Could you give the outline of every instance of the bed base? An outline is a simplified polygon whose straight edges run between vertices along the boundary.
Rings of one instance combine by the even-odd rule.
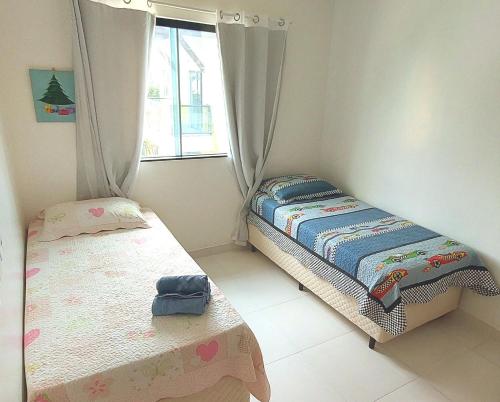
[[[272,240],[267,237],[254,225],[249,222],[249,241],[253,247],[260,251],[286,272],[299,282],[299,287],[301,291],[306,288],[332,307],[369,335],[369,347],[373,350],[376,342],[383,343],[395,338],[378,325],[366,317],[359,314],[357,302],[354,298],[343,294],[325,280],[319,277],[299,262],[296,258],[280,249]],[[410,304],[406,306],[407,326],[406,332],[448,313],[456,309],[459,305],[462,289],[458,288],[449,288],[447,292],[437,296],[430,303],[416,304]]]
[[[372,337],[370,335],[369,340],[369,345],[368,343],[369,348],[373,350],[375,348],[376,340]],[[298,282],[298,285],[299,291],[305,291],[307,290],[301,282]],[[252,247],[254,248],[253,245]]]
[[[241,380],[228,376],[222,378],[218,383],[198,393],[182,397],[161,399],[157,402],[250,402],[250,395],[244,384]]]

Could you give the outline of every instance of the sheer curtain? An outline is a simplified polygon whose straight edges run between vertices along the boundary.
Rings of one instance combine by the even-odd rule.
[[[115,196],[127,196],[136,177],[140,161],[142,142],[143,116],[146,87],[147,60],[154,24],[154,16],[144,11],[115,8],[88,0],[72,0],[73,22],[73,51],[77,108],[76,122],[77,136],[77,198],[82,199]]]
[[[220,50],[230,138],[230,146],[235,170],[241,192],[244,199],[233,236],[234,242],[244,245],[248,239],[248,230],[246,220],[251,199],[261,183],[273,140],[280,93],[281,79],[284,61],[287,35],[287,24],[283,21],[275,21],[263,16],[246,16],[243,12],[230,17],[218,12],[217,32]]]

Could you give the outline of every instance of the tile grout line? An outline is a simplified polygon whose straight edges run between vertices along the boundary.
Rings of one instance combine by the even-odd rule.
[[[417,377],[399,386],[387,393],[381,396],[374,400],[375,402],[379,401],[385,397],[408,385],[412,383],[417,381],[420,377]]]
[[[256,311],[247,312],[249,316],[250,315],[259,312],[278,306],[297,300],[304,297],[305,296],[298,296],[291,299],[274,304],[255,310]],[[243,315],[242,318],[244,318]]]
[[[306,347],[299,350],[286,356],[284,356],[266,364],[264,365],[269,365],[288,358],[313,348],[324,344],[328,342],[343,336],[345,336],[349,334],[355,330],[356,329],[354,329],[350,331],[333,337],[321,342],[317,343],[317,344]]]
[[[425,381],[426,385],[430,387],[436,392],[440,395],[446,400],[452,402],[448,397],[447,397],[438,389],[431,383],[426,380],[420,376],[418,375],[416,378],[398,387],[386,394],[382,396],[375,400],[375,402],[377,402],[390,395],[394,393],[404,387],[412,383],[416,382],[420,380]]]

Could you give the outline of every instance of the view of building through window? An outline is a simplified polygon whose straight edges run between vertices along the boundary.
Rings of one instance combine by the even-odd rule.
[[[219,55],[216,33],[198,30],[177,28],[165,26],[156,26],[151,51],[148,81],[148,91],[145,108],[145,116],[143,157],[147,158],[223,154],[227,152],[227,133]]]

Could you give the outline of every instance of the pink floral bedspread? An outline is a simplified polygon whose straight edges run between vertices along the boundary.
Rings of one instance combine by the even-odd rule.
[[[213,385],[225,376],[232,376],[242,380],[253,395],[261,401],[269,401],[269,387],[259,346],[252,332],[216,286],[212,283],[212,298],[206,313],[201,316],[187,316],[151,317],[151,303],[156,292],[155,284],[159,277],[166,275],[198,274],[203,272],[185,251],[154,213],[146,210],[145,215],[152,229],[121,230],[64,238],[50,242],[37,242],[42,220],[34,220],[29,227],[26,269],[26,295],[24,343],[28,402],[78,401],[155,402],[162,398],[190,395]]]

